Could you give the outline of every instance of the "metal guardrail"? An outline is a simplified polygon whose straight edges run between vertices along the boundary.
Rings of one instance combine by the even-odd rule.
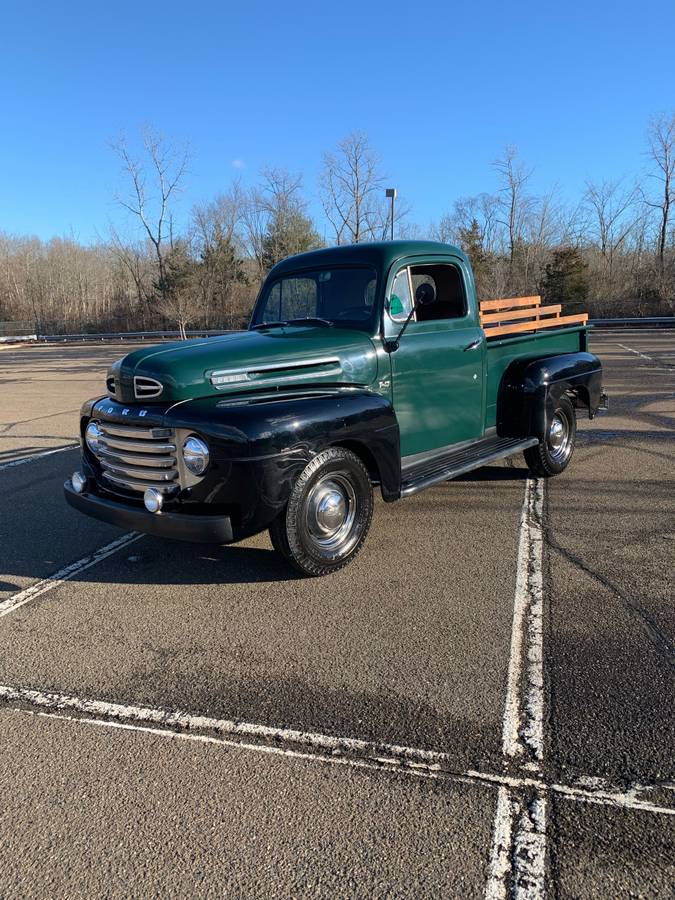
[[[31,338],[35,339],[35,334],[36,330],[33,322],[23,321],[0,321],[0,340],[4,339],[9,340],[21,338]]]
[[[588,324],[600,327],[661,327],[670,328],[675,327],[675,316],[663,316],[659,317],[645,317],[623,318],[590,319]]]
[[[69,342],[124,341],[133,341],[175,339],[182,339],[182,334],[178,331],[141,331],[135,332],[89,333],[53,335],[41,335],[37,337],[38,342],[49,343]],[[221,335],[232,333],[235,329],[216,329],[214,330],[191,330],[186,332],[187,338],[198,337],[205,337]]]
[[[37,341],[37,334],[26,334],[24,335],[0,335],[0,344],[4,344],[23,343],[27,342],[29,343]]]
[[[16,331],[12,334],[4,331],[2,326],[25,323],[0,323],[0,342],[6,343],[16,341],[36,341],[44,343],[135,341],[181,339],[180,331],[148,331],[38,335]],[[662,328],[675,328],[675,316],[660,316],[658,317],[645,317],[590,319],[588,324],[603,328],[657,327]],[[232,333],[240,329],[204,329],[186,331],[187,337],[194,338],[214,336]]]

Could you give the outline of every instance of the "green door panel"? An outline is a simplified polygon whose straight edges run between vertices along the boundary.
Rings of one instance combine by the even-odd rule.
[[[483,373],[485,346],[482,331],[475,323],[462,319],[421,322],[412,322],[401,339],[399,348],[391,356],[392,361],[393,401],[400,428],[401,453],[404,457],[483,436]],[[481,342],[473,349],[464,349],[475,342]]]
[[[390,354],[392,374],[392,398],[399,424],[402,457],[438,449],[452,444],[481,438],[484,434],[485,340],[483,332],[478,323],[475,289],[470,268],[464,259],[456,255],[431,253],[400,258],[388,273],[383,328],[385,337],[391,339],[397,336],[410,308],[410,292],[398,277],[404,268],[437,265],[450,265],[459,271],[467,312],[462,318],[429,319],[424,321],[411,321],[401,339],[398,349]],[[393,294],[400,295],[402,309],[392,308]]]

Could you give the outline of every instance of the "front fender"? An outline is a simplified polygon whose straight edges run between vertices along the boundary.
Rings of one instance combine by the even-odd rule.
[[[208,440],[212,457],[206,477],[191,489],[189,503],[214,504],[233,511],[237,537],[265,529],[284,507],[297,476],[314,455],[329,446],[346,446],[362,458],[373,478],[380,483],[385,500],[397,499],[400,489],[400,452],[398,424],[391,404],[385,397],[365,390],[337,389],[328,391],[231,398],[203,398],[177,404],[164,412],[164,425],[194,431]]]
[[[577,405],[587,407],[590,419],[594,416],[601,403],[602,381],[602,368],[600,360],[589,352],[575,352],[544,357],[515,360],[506,370],[499,388],[497,408],[497,432],[502,437],[536,437],[542,440],[546,433],[546,424],[560,395],[567,392],[573,394]]]

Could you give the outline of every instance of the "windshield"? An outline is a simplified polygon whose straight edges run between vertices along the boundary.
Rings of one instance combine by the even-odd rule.
[[[374,322],[377,278],[374,268],[365,267],[336,267],[296,273],[281,277],[266,284],[256,306],[251,322],[252,326],[309,319],[321,319],[340,327],[368,330]]]

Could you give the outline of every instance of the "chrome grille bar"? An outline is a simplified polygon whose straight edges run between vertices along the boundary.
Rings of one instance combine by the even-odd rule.
[[[175,457],[169,456],[160,456],[144,455],[133,453],[113,452],[108,449],[101,449],[99,452],[99,458],[108,462],[113,466],[118,466],[125,463],[131,466],[135,466],[157,468],[170,468],[175,466],[176,462]],[[99,444],[103,447],[103,441]]]
[[[135,477],[141,480],[168,482],[174,481],[178,474],[175,470],[153,469],[147,469],[138,467],[124,466],[117,466],[112,464],[107,461],[102,461],[101,463],[105,470],[118,477]]]
[[[164,494],[170,494],[176,490],[177,485],[170,485],[154,482],[151,484],[125,477],[119,477],[105,471],[104,475],[106,479],[116,485],[121,486],[129,490],[133,490],[143,494],[150,486]]]
[[[127,438],[111,438],[107,436],[101,440],[101,444],[107,448],[114,450],[119,450],[128,452],[133,451],[143,453],[147,452],[148,446],[147,441],[138,441]],[[176,444],[160,442],[153,444],[152,453],[162,453],[169,454],[176,452]]]
[[[108,422],[101,422],[100,427],[104,434],[108,434],[122,437],[126,436],[143,439],[149,439],[168,438],[172,436],[173,432],[171,428],[157,427],[143,427],[132,425],[125,425]]]
[[[99,426],[102,433],[97,458],[101,466],[103,478],[115,485],[141,493],[151,487],[159,489],[165,494],[180,488],[176,454],[176,444],[174,432],[171,428],[121,424],[102,421]]]

